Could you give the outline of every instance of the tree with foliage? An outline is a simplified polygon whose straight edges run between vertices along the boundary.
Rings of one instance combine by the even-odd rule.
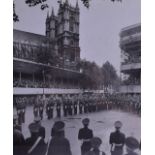
[[[43,10],[47,9],[48,8],[49,8],[48,4],[46,3],[51,0],[25,0],[25,3],[30,7],[34,7],[40,5],[40,9]],[[13,2],[13,9],[14,7],[13,12],[13,21],[15,22],[19,21],[19,17],[15,12],[15,5]],[[81,0],[83,4],[86,8],[89,8],[91,4],[91,0]],[[116,2],[122,2],[122,0],[109,0],[109,1],[114,2],[118,1]],[[57,0],[58,3],[62,3],[62,1],[61,0]]]
[[[120,80],[113,65],[111,64],[109,63],[111,62],[106,61],[108,62],[105,62],[101,68],[101,69],[103,76],[103,84],[106,91],[109,87],[110,88],[117,89],[120,83]]]
[[[92,62],[85,60],[81,60],[78,64],[78,66],[82,71],[83,76],[82,77],[80,80],[81,85],[83,88],[84,89],[100,89],[102,85],[102,79],[103,79],[101,70],[99,66],[94,62]]]

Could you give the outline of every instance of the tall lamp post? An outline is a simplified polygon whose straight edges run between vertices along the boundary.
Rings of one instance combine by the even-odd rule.
[[[45,91],[44,93],[45,89],[45,73],[44,68],[42,72],[43,78],[43,99],[45,99]]]

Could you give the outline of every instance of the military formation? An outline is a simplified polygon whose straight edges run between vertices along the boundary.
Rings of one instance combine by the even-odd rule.
[[[85,93],[83,94],[79,94],[71,95],[67,94],[59,96],[58,95],[54,95],[46,96],[38,95],[34,101],[33,107],[33,111],[34,117],[40,116],[42,120],[44,116],[45,117],[44,113],[46,113],[47,119],[51,119],[55,117],[59,117],[57,118],[71,116],[79,114],[84,114],[102,111],[109,110],[120,110],[133,113],[140,115],[141,111],[141,106],[140,101],[136,101],[128,99],[127,97],[123,97],[120,95],[111,95],[95,94]],[[17,97],[16,100],[16,106],[19,123],[21,124],[25,122],[26,101],[26,97]]]
[[[55,121],[54,124],[51,129],[51,136],[49,137],[47,142],[45,142],[45,138],[46,132],[45,128],[41,125],[41,118],[39,117],[35,117],[34,122],[30,123],[28,127],[30,132],[30,137],[24,139],[24,136],[23,136],[21,131],[16,127],[15,123],[13,129],[13,143],[14,145],[13,150],[13,154],[16,155],[74,155],[72,154],[76,153],[71,151],[70,141],[65,136],[65,123],[62,121]],[[111,155],[138,155],[135,151],[135,150],[140,149],[140,142],[136,139],[133,137],[126,137],[124,133],[121,132],[122,123],[121,121],[117,121],[114,123],[115,131],[111,133],[109,139],[109,143],[111,147],[110,151]],[[78,136],[78,140],[81,141],[81,155],[106,155],[104,151],[99,148],[102,144],[102,140],[100,137],[96,137],[93,132],[93,130],[89,128],[90,121],[87,117],[82,120],[83,128],[79,129]],[[126,146],[126,153],[124,153],[124,146]],[[16,117],[14,117],[14,123],[16,122]]]

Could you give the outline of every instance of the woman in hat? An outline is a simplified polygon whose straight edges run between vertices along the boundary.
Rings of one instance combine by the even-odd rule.
[[[70,148],[70,144],[68,140],[68,139],[65,138],[64,130],[65,124],[65,123],[61,121],[56,121],[58,122],[55,122],[53,127],[52,130],[52,138],[49,139],[47,148],[46,155],[70,155],[72,154]]]
[[[126,148],[127,154],[125,155],[139,155],[134,151],[139,148],[139,144],[138,140],[133,137],[127,137],[125,141]]]

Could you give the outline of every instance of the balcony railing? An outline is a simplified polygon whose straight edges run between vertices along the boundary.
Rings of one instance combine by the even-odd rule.
[[[127,44],[132,42],[141,41],[141,34],[139,33],[138,33],[131,35],[122,37],[120,40],[120,45],[122,45]]]

